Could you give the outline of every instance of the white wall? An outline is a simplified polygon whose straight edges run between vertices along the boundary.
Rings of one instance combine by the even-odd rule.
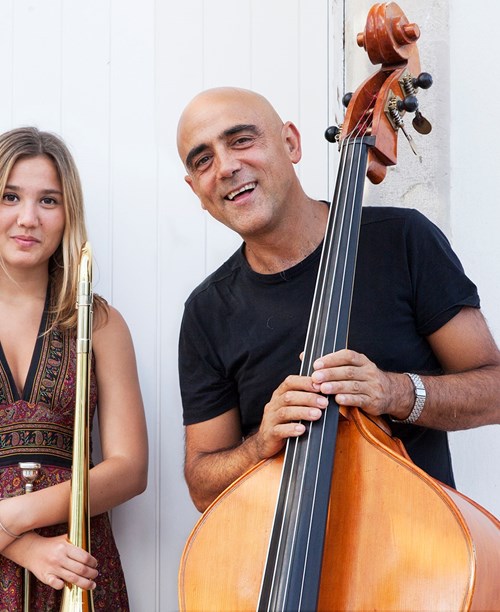
[[[500,190],[497,145],[500,141],[500,125],[495,116],[496,102],[500,95],[500,85],[494,52],[498,34],[496,26],[500,17],[500,5],[492,0],[483,0],[475,11],[466,0],[450,2],[450,119],[450,182],[452,235],[454,244],[461,256],[465,268],[478,285],[482,299],[482,308],[497,342],[500,342],[500,243],[499,239],[500,217]],[[500,516],[500,481],[498,468],[500,461],[499,426],[456,433],[452,436],[454,461],[458,478],[457,485],[463,488],[472,497]]]
[[[60,133],[71,147],[79,165],[85,189],[88,222],[96,259],[96,288],[125,315],[134,337],[150,435],[150,478],[147,493],[113,511],[113,524],[122,555],[134,612],[176,610],[176,575],[183,544],[198,515],[190,502],[182,476],[183,434],[176,368],[178,330],[184,300],[192,288],[234,249],[240,240],[205,215],[185,183],[175,148],[176,121],[184,105],[198,90],[227,83],[256,89],[271,99],[283,117],[295,121],[303,134],[304,158],[298,171],[310,196],[330,196],[336,154],[323,138],[324,127],[340,117],[338,100],[344,92],[341,49],[343,0],[191,0],[187,2],[152,0],[0,0],[0,55],[4,74],[0,105],[0,131],[28,123]],[[417,165],[400,139],[400,162],[381,187],[368,190],[369,202],[402,203],[419,208],[440,224],[452,239],[468,270],[480,287],[484,308],[496,334],[500,333],[500,314],[496,309],[498,259],[495,255],[498,191],[492,167],[497,139],[493,139],[495,84],[487,77],[486,46],[470,67],[476,44],[485,45],[499,9],[490,1],[487,20],[471,21],[463,0],[454,0],[450,32],[447,0],[404,1],[401,6],[423,31],[420,45],[423,69],[433,72],[437,84],[421,97],[422,110],[434,124],[434,132],[422,143],[423,163]],[[461,489],[500,515],[497,468],[499,456],[495,427],[453,436],[457,480]],[[364,52],[348,42],[345,78],[349,90],[374,69],[365,61]],[[347,3],[346,42],[362,29],[370,2]],[[473,78],[479,66],[484,73],[480,98]]]

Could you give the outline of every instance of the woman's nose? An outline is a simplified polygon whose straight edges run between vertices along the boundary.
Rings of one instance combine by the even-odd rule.
[[[19,210],[17,222],[18,227],[35,227],[38,225],[39,221],[36,205],[30,202],[26,202],[21,205]]]

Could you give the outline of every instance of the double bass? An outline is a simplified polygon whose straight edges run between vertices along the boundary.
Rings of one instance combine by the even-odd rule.
[[[186,542],[179,569],[179,608],[183,611],[235,611],[431,610],[500,610],[500,524],[492,515],[462,494],[430,477],[413,463],[400,441],[393,437],[385,420],[337,405],[331,397],[321,420],[309,423],[303,436],[288,440],[285,451],[256,465],[227,488],[202,515]],[[430,124],[419,112],[416,91],[431,84],[430,76],[421,72],[416,42],[420,32],[395,3],[373,5],[358,43],[380,69],[363,83],[348,100],[346,116],[341,129],[328,130],[327,138],[338,141],[341,155],[337,181],[325,235],[301,369],[302,375],[311,375],[315,358],[346,347],[365,177],[377,184],[384,179],[387,167],[397,163],[397,132],[402,129],[413,146],[402,119],[406,113],[415,112],[413,125],[421,134],[430,132]]]

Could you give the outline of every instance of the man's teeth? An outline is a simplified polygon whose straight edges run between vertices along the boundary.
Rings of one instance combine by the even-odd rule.
[[[245,192],[245,191],[254,189],[256,187],[256,183],[251,183],[244,186],[239,189],[229,193],[226,197],[231,201],[239,194]]]

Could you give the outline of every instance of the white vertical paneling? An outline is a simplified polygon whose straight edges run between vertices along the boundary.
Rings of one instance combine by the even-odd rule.
[[[354,42],[355,33],[363,28],[370,0],[346,3],[342,0],[240,0],[192,0],[188,2],[153,0],[94,0],[67,2],[60,0],[0,0],[1,50],[4,89],[0,101],[0,129],[31,123],[61,133],[76,157],[84,185],[90,234],[96,259],[96,289],[124,314],[134,338],[150,436],[150,475],[147,493],[112,511],[113,526],[123,560],[133,612],[169,612],[177,609],[177,568],[184,543],[198,515],[189,498],[182,472],[184,439],[177,373],[177,342],[184,301],[191,290],[236,248],[239,238],[207,216],[183,179],[184,172],[175,147],[177,119],[190,97],[209,86],[232,85],[255,89],[269,98],[284,120],[292,120],[302,133],[304,156],[297,170],[308,194],[319,199],[331,195],[337,151],[322,138],[328,123],[342,120],[339,101],[344,92],[342,56],[343,11],[346,4],[347,80],[350,89],[374,69]],[[449,210],[447,196],[448,152],[446,16],[447,0],[401,6],[422,26],[421,54],[426,67],[438,74],[436,87],[423,95],[422,106],[436,130],[427,142],[423,164],[403,175],[399,169],[390,175],[391,191],[384,186],[376,197],[385,203],[411,202],[446,226]],[[457,477],[495,512],[500,510],[498,489],[487,495],[488,482],[497,478],[484,459],[485,479],[467,466],[477,461],[470,451],[467,461],[457,461]],[[469,248],[468,261],[480,277],[486,298],[484,304],[497,331],[500,326],[490,269],[480,272],[484,259],[495,260],[494,223],[490,225],[489,249],[476,258]],[[472,246],[480,239],[479,214],[462,223],[465,203],[457,194],[454,233],[463,249],[472,228]],[[479,163],[459,185],[463,193],[482,174]],[[495,217],[494,206],[487,203],[491,183],[485,182],[487,188],[477,205]],[[461,138],[472,119],[456,116]],[[476,446],[488,438],[480,431],[473,433]],[[454,452],[465,455],[465,442],[458,441]],[[495,159],[492,141],[489,159]],[[464,159],[455,165],[462,171]],[[453,101],[459,104],[463,91]]]
[[[315,199],[328,199],[329,169],[328,161],[331,147],[324,137],[324,133],[329,124],[329,84],[334,76],[329,73],[329,46],[328,37],[329,1],[325,0],[317,3],[317,10],[311,11],[309,0],[301,0],[298,6],[298,52],[297,62],[299,79],[297,95],[298,101],[298,111],[297,120],[301,130],[303,155],[299,168],[301,181],[306,193]],[[337,39],[337,51],[341,50],[341,39]]]
[[[276,0],[270,3],[263,0],[253,0],[252,5],[252,67],[251,82],[246,86],[261,93],[271,101],[280,115],[285,120],[293,118],[297,123],[299,114],[299,86],[300,72],[298,59],[301,51],[299,14],[300,4],[299,0]]]
[[[16,125],[31,125],[42,126],[46,129],[59,131],[61,114],[61,64],[62,60],[61,47],[61,0],[53,0],[45,2],[36,2],[32,0],[17,0],[13,3],[12,68],[12,122]]]
[[[130,588],[131,607],[135,610],[153,610],[156,605],[156,575],[154,569],[158,555],[157,534],[161,518],[158,510],[156,489],[159,445],[158,429],[160,385],[158,331],[159,316],[158,305],[158,226],[156,132],[154,122],[155,78],[155,1],[111,0],[111,11],[109,109],[109,171],[112,230],[110,237],[112,244],[112,302],[122,313],[130,326],[135,345],[150,438],[150,485],[144,494],[113,511],[112,519]]]
[[[2,58],[2,94],[0,97],[0,133],[9,130],[13,127],[13,100],[14,96],[12,84],[13,82],[13,42],[14,30],[13,26],[14,18],[14,9],[13,11],[14,0],[4,0],[0,2],[0,22],[2,29],[2,34],[0,37],[0,58]]]
[[[155,433],[161,441],[155,459],[157,473],[156,490],[160,516],[159,528],[156,534],[159,547],[159,563],[156,569],[156,610],[175,610],[177,606],[177,570],[184,544],[198,514],[189,498],[182,471],[184,442],[181,407],[177,373],[177,355],[178,333],[184,300],[195,285],[204,277],[206,269],[206,225],[205,216],[192,192],[183,179],[184,172],[176,151],[176,125],[182,109],[191,97],[204,87],[204,12],[202,0],[196,0],[188,3],[158,2],[156,10],[156,119],[158,146],[159,303],[160,321],[158,332],[160,347],[160,401],[158,426]]]
[[[252,0],[239,0],[236,11],[234,0],[204,0],[203,5],[203,88],[231,85],[235,86],[248,87],[249,81],[254,40],[252,36],[250,20]]]
[[[75,156],[84,190],[89,238],[93,247],[94,261],[94,290],[110,299],[112,286],[111,280],[112,266],[112,220],[110,212],[109,151],[110,147],[109,128],[109,116],[110,32],[111,28],[109,0],[90,0],[84,3],[63,3],[62,9],[61,76],[61,134]]]
[[[251,20],[252,14],[252,6],[256,3],[249,0],[238,1],[238,10],[235,12],[235,4],[230,0],[205,0],[203,14],[203,85],[201,89],[222,86],[250,87],[253,62],[256,52],[255,40],[253,36]],[[208,216],[206,220],[207,244],[206,271],[209,272],[217,268],[230,252],[234,251],[241,242],[232,232]],[[261,47],[266,48],[265,41]]]

